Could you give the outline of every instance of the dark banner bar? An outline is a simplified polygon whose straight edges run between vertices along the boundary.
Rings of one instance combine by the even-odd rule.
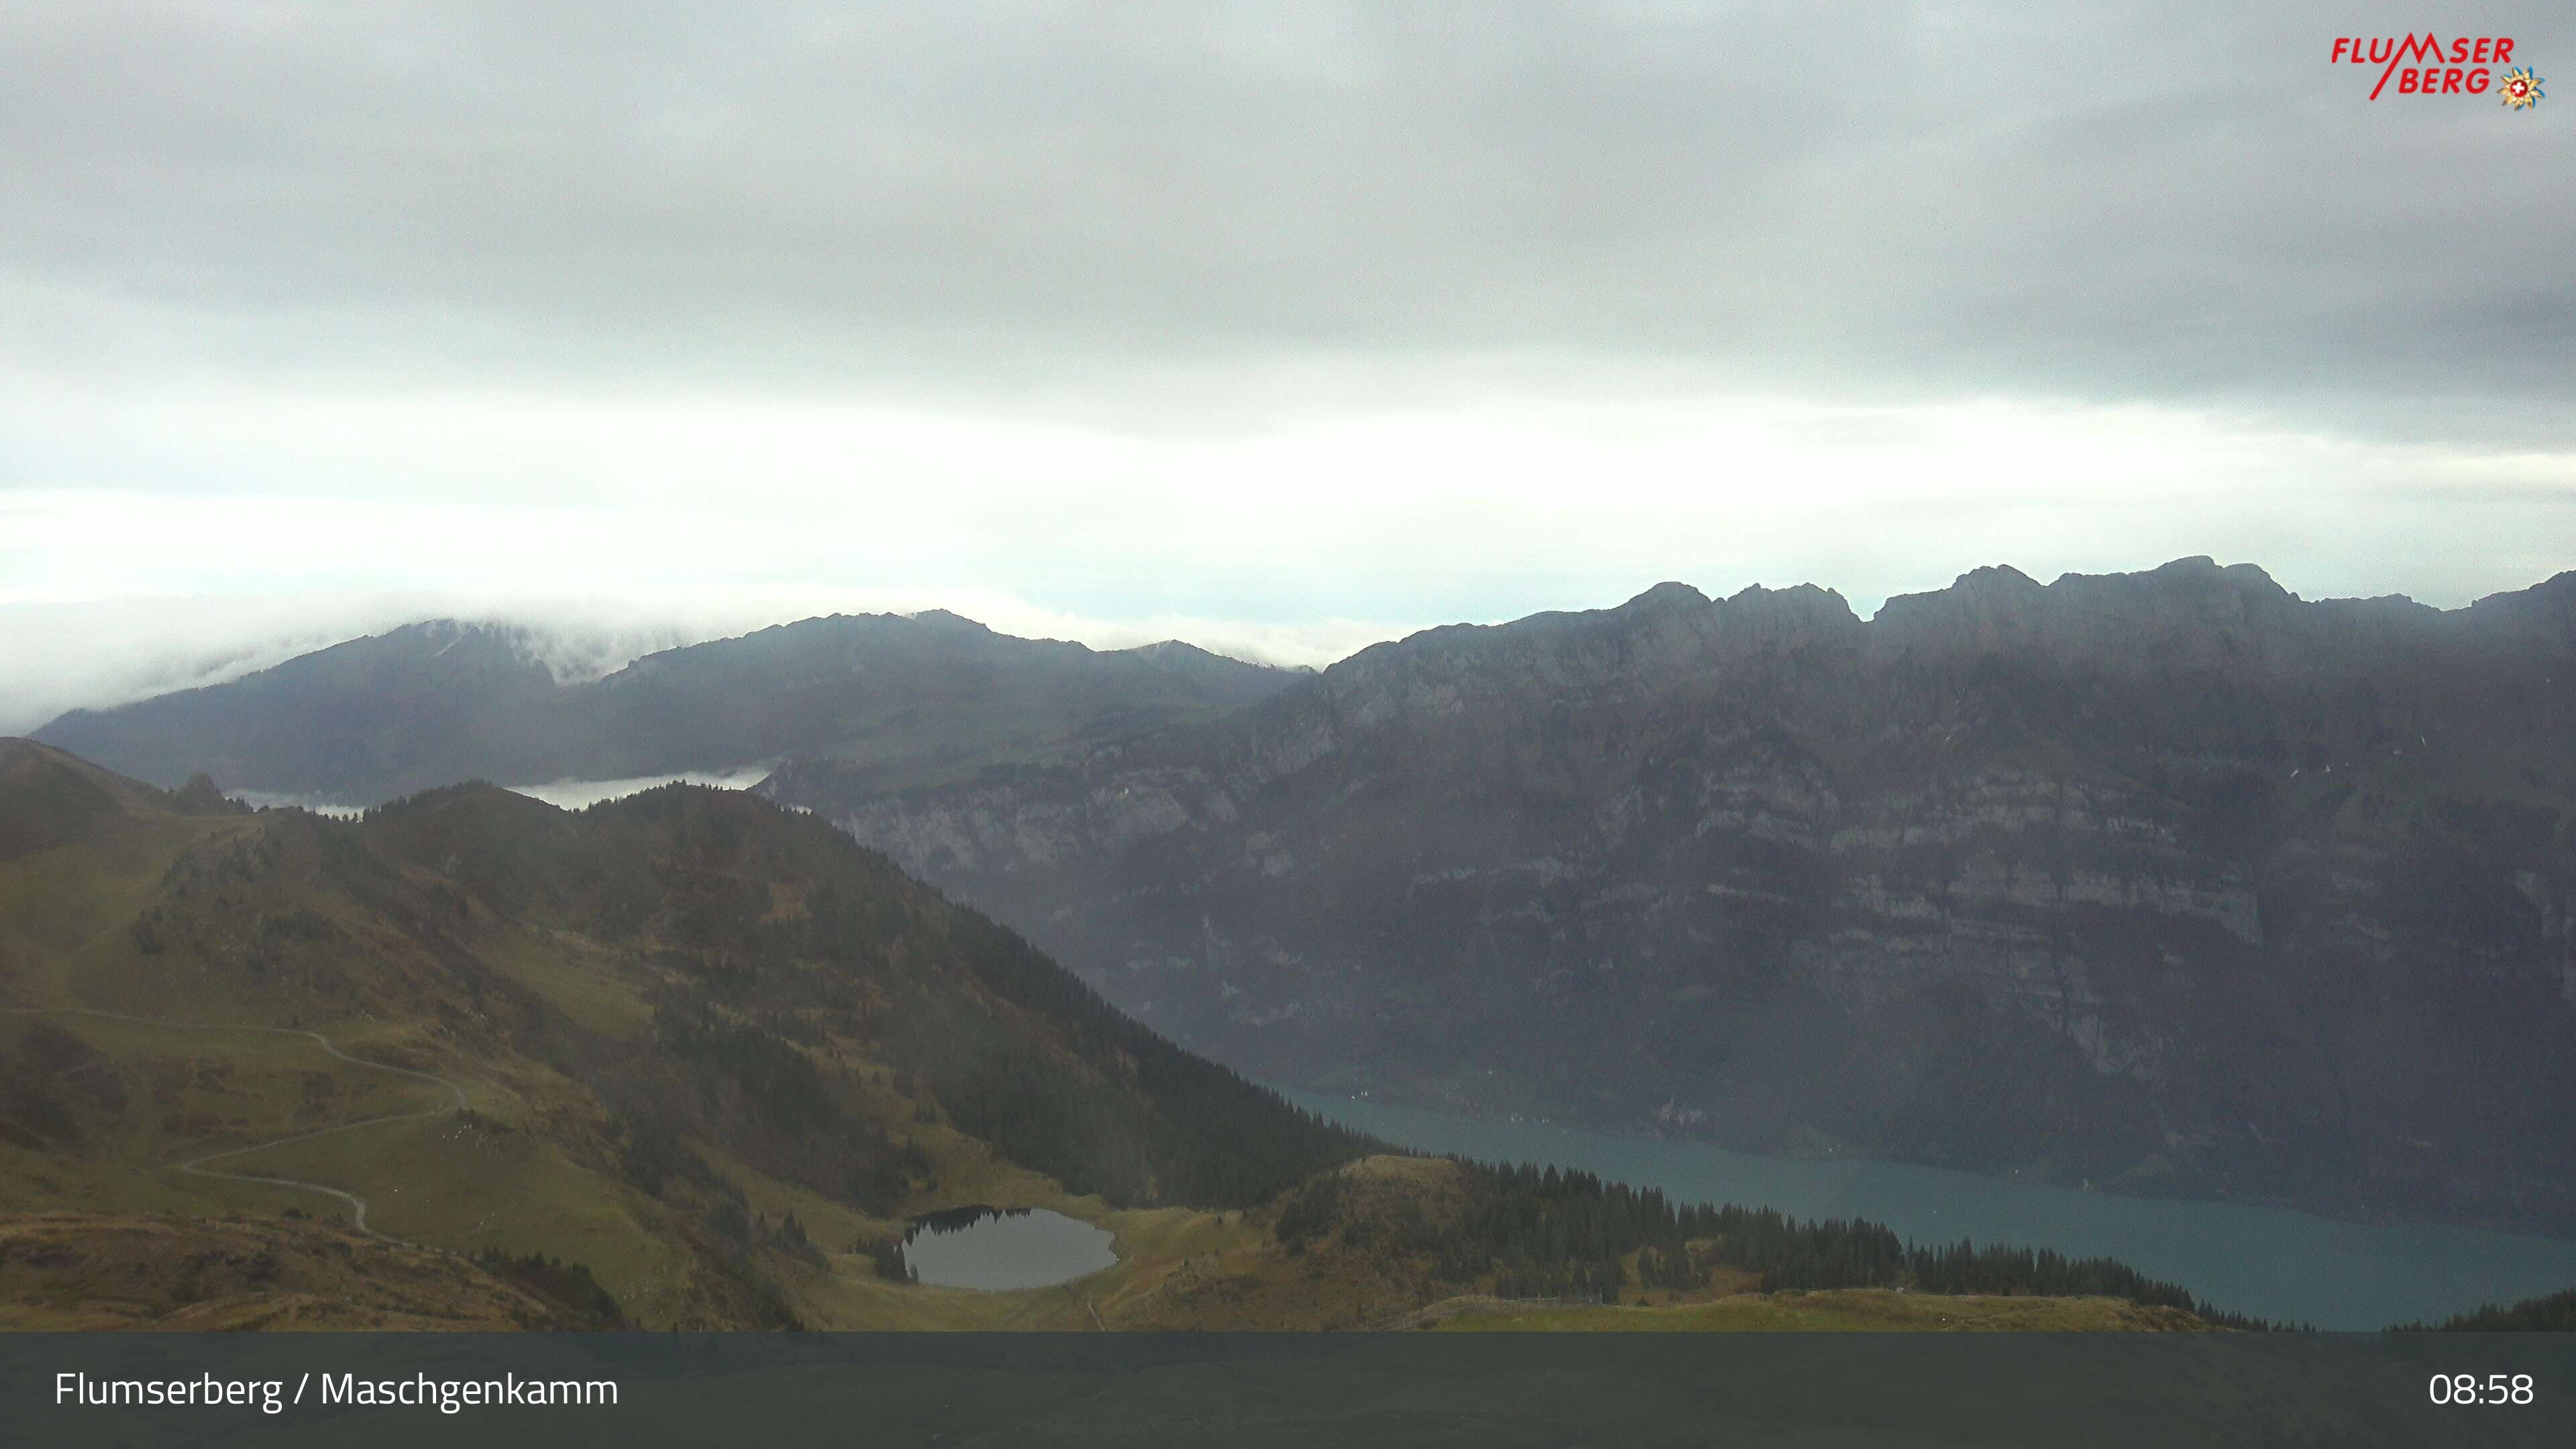
[[[2576,1335],[1758,1335],[1506,1334],[1270,1335],[25,1335],[0,1335],[0,1441],[13,1446],[535,1446],[612,1443],[623,1449],[710,1445],[1414,1445],[2257,1446],[2576,1444]]]

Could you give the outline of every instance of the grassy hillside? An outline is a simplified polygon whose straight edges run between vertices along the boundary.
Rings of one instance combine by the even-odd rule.
[[[347,821],[226,806],[211,789],[164,793],[28,742],[0,742],[0,818],[20,823],[0,849],[0,1233],[17,1242],[0,1283],[14,1325],[636,1324],[646,1327],[1049,1328],[1364,1328],[1445,1321],[1580,1326],[2173,1327],[2199,1323],[2188,1296],[2108,1264],[1911,1249],[1870,1224],[1797,1224],[1767,1213],[1687,1207],[1594,1178],[1393,1155],[1153,1036],[1006,930],[945,900],[819,821],[737,794],[675,785],[573,814],[485,785],[436,790]],[[914,1284],[880,1270],[913,1218],[986,1203],[1057,1210],[1111,1232],[1117,1265],[1066,1285],[997,1294]],[[385,1292],[341,1293],[350,1275],[373,1276]],[[1935,1286],[1992,1298],[1934,1302]]]
[[[871,1257],[921,1212],[991,1201],[1060,1208],[1119,1230],[1130,1260],[1202,1217],[1255,1204],[1360,1150],[1360,1141],[1151,1036],[998,927],[947,903],[825,826],[740,795],[673,787],[574,815],[486,786],[441,790],[344,823],[295,812],[244,813],[124,781],[39,745],[0,746],[0,819],[22,822],[0,856],[0,1210],[274,1219],[291,1209],[425,1246],[577,1261],[640,1323],[715,1326],[985,1321],[995,1305],[877,1283]]]
[[[62,1213],[0,1219],[0,1328],[50,1331],[141,1328],[196,1332],[283,1328],[344,1331],[577,1329],[618,1327],[621,1320],[573,1275],[518,1261],[477,1264],[458,1255],[423,1250],[304,1219],[220,1221],[162,1216]]]

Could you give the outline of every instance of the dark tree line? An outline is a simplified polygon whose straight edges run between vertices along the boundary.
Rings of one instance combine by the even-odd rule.
[[[512,1255],[495,1248],[486,1248],[474,1256],[476,1265],[572,1312],[582,1327],[594,1329],[626,1328],[629,1324],[619,1303],[596,1279],[586,1265],[539,1253]]]
[[[2485,1306],[2435,1324],[2413,1323],[2398,1326],[2398,1331],[2456,1331],[2479,1332],[2512,1331],[2576,1331],[2576,1289],[2522,1301],[2507,1306]]]
[[[882,1125],[847,1109],[843,1087],[811,1056],[764,1025],[728,1018],[700,1001],[666,1002],[655,1012],[654,1034],[668,1064],[687,1072],[688,1092],[677,1097],[667,1092],[645,1098],[659,1108],[630,1107],[629,1116],[638,1122],[684,1120],[771,1171],[878,1214],[893,1210],[930,1169],[929,1159],[914,1143],[896,1140]],[[675,1164],[664,1143],[638,1137],[632,1154],[635,1169],[656,1177]]]
[[[2145,1306],[2172,1307],[2233,1328],[2268,1327],[2256,1320],[2214,1309],[2178,1286],[2152,1279],[2110,1258],[2072,1259],[2052,1251],[1999,1246],[1909,1244],[1884,1225],[1858,1219],[1800,1220],[1771,1209],[1674,1203],[1658,1190],[1605,1182],[1589,1173],[1461,1162],[1466,1202],[1451,1223],[1410,1216],[1391,1224],[1367,1220],[1348,1177],[1333,1173],[1303,1185],[1286,1198],[1274,1231],[1292,1253],[1329,1235],[1426,1255],[1439,1279],[1463,1286],[1490,1282],[1497,1296],[1611,1299],[1627,1284],[1683,1289],[1705,1287],[1719,1267],[1753,1273],[1763,1291],[1878,1287],[1951,1294],[2114,1297]]]
[[[902,1283],[915,1283],[919,1281],[918,1274],[902,1253],[900,1240],[889,1238],[858,1242],[853,1247],[871,1260],[875,1273],[881,1278]]]

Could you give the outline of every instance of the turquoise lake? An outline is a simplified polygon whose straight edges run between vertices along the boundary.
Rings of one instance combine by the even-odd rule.
[[[1880,1221],[1910,1240],[2000,1242],[2122,1260],[2150,1276],[2180,1284],[2216,1307],[2329,1329],[2371,1329],[2576,1288],[2576,1241],[2431,1225],[2365,1226],[2282,1209],[2181,1200],[2137,1198],[1887,1162],[1776,1158],[1684,1141],[1649,1139],[1452,1115],[1300,1091],[1283,1094],[1306,1109],[1404,1147],[1477,1159],[1571,1168],[1662,1191],[1675,1199],[1771,1207],[1804,1218],[1857,1217]]]

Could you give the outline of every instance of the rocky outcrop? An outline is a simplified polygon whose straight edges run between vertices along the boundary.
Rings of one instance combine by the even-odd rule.
[[[791,765],[765,785],[1017,926],[1127,1009],[1186,1043],[1272,1079],[1777,1149],[1830,1148],[2151,1190],[2576,1230],[2576,1137],[2558,1111],[2576,1085],[2576,575],[2450,613],[2393,600],[2302,602],[2255,569],[2190,559],[2144,574],[2036,582],[2010,569],[1980,569],[1946,591],[1894,600],[1866,624],[1823,589],[1749,590],[1719,602],[1670,583],[1615,609],[1437,630],[1374,648],[1224,720],[1108,744],[1072,764],[887,795]]]

